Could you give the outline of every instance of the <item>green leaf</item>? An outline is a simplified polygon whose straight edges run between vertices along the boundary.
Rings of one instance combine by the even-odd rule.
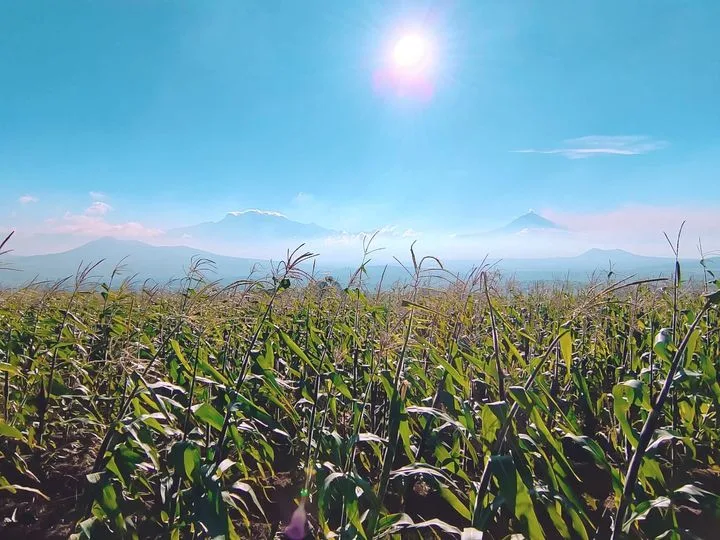
[[[435,362],[446,370],[459,386],[461,386],[466,393],[469,393],[470,387],[470,382],[469,378],[460,373],[456,367],[451,364],[440,355],[437,354],[431,349],[430,355]]]
[[[697,349],[698,342],[701,334],[699,329],[695,329],[689,337],[688,340],[686,350],[686,358],[689,362],[693,357]]]
[[[16,375],[20,374],[20,372],[18,367],[8,363],[2,362],[0,362],[0,372],[5,372],[9,374]]]
[[[292,352],[306,364],[317,373],[317,369],[306,354],[289,335],[282,331],[278,331],[282,339]]]
[[[514,357],[517,362],[521,365],[525,365],[526,361],[520,352],[507,335],[503,334],[502,339],[511,356]]]
[[[668,508],[671,504],[670,498],[662,496],[655,499],[642,501],[636,506],[629,519],[623,524],[623,529],[627,529],[633,522],[639,521],[645,519],[652,510],[656,508]]]
[[[662,328],[655,337],[653,347],[654,352],[664,360],[669,360],[671,356],[668,347],[670,345],[671,341],[670,329]]]
[[[237,481],[232,485],[232,489],[246,493],[251,499],[253,503],[257,509],[265,519],[267,519],[264,511],[262,506],[259,501],[254,491],[250,485],[241,481]]]
[[[595,405],[592,401],[590,391],[587,382],[586,378],[577,368],[573,371],[572,376],[573,380],[579,391],[580,397],[586,404],[590,413],[594,416],[598,415],[597,414]]]
[[[57,375],[56,375],[51,386],[49,395],[60,396],[65,396],[72,395],[72,391],[69,387],[65,385],[61,378]]]
[[[461,431],[466,431],[465,426],[457,420],[453,419],[449,414],[437,408],[421,406],[408,406],[406,409],[407,413],[411,413],[429,415],[437,418],[450,425],[454,426]]]
[[[24,436],[18,429],[14,427],[9,425],[2,421],[0,421],[0,436],[14,439],[19,440],[24,440]]]
[[[572,366],[572,336],[570,330],[564,332],[561,336],[559,341],[561,354],[562,357],[565,362],[567,370],[566,380],[569,380],[571,372]]]
[[[185,369],[187,373],[191,374],[193,370],[182,351],[179,344],[176,340],[172,339],[170,342],[172,348],[176,356],[182,365]]]
[[[545,539],[545,535],[536,515],[531,497],[528,489],[517,471],[511,455],[495,455],[490,458],[490,465],[494,475],[498,480],[500,490],[498,496],[502,498],[503,503],[518,519],[522,528],[529,538]]]
[[[391,528],[398,530],[409,525],[415,524],[408,514],[400,513],[395,514],[388,514],[379,519],[376,532],[378,537]]]
[[[184,471],[189,480],[192,478],[192,474],[199,465],[200,459],[199,451],[195,448],[189,446],[184,449],[183,455]]]
[[[208,362],[207,356],[207,352],[201,349],[200,354],[198,361],[198,366],[202,372],[210,377],[215,381],[228,386],[230,383],[229,379],[221,373],[213,366]]]
[[[239,409],[248,417],[253,418],[270,427],[275,428],[279,427],[279,426],[275,419],[264,409],[249,399],[242,395],[238,395],[232,406],[233,411]]]
[[[499,401],[483,405],[480,414],[480,435],[488,448],[490,448],[497,438],[497,433],[505,419],[507,415],[507,402],[503,401]]]
[[[646,409],[650,410],[649,394],[645,390],[645,386],[641,381],[635,380],[629,380],[615,385],[612,392],[613,398],[613,408],[614,414],[618,421],[624,434],[630,441],[634,447],[637,446],[639,434],[632,426],[629,419],[630,410],[633,405],[640,404]]]
[[[257,360],[258,363],[263,370],[271,370],[274,366],[274,354],[272,346],[272,342],[269,340],[265,344],[265,354],[258,355]]]
[[[454,492],[440,483],[439,489],[441,497],[462,517],[469,521],[471,518],[471,513],[469,507],[460,500]]]
[[[343,396],[350,400],[354,399],[341,374],[337,372],[332,372],[331,379],[334,386]]]
[[[100,495],[98,501],[106,515],[111,519],[119,517],[120,509],[116,490],[114,485],[111,482],[107,481],[101,486]],[[115,523],[118,524],[118,520],[114,519]]]
[[[701,366],[703,382],[708,385],[715,399],[716,406],[720,405],[720,384],[717,379],[717,372],[712,358],[706,355],[700,355],[700,366]]]
[[[511,386],[508,388],[508,392],[510,395],[518,404],[524,411],[529,412],[533,409],[533,403],[531,399],[528,394],[527,390],[522,386]]]
[[[195,417],[201,421],[207,423],[218,431],[221,431],[224,421],[223,415],[214,407],[209,403],[201,403],[203,404],[196,405],[192,407],[192,411]]]
[[[188,479],[193,480],[192,478],[199,479],[201,457],[199,449],[194,443],[187,441],[179,441],[172,446],[169,456],[169,462],[174,469]]]

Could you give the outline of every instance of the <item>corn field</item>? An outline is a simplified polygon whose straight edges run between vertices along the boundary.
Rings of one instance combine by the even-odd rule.
[[[224,288],[210,280],[209,261],[195,261],[186,277],[169,288],[134,282],[119,270],[106,283],[95,282],[89,265],[65,283],[33,285],[0,293],[0,538],[492,538],[710,538],[720,524],[720,297],[709,269],[707,286],[684,285],[678,265],[667,280],[602,279],[580,287],[561,283],[520,287],[483,267],[465,276],[444,276],[435,258],[413,259],[408,285],[374,289],[364,285],[362,266],[346,287],[310,276],[311,254],[291,253],[268,281],[241,281]]]

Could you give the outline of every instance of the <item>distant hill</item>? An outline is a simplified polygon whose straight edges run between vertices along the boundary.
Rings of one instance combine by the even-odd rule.
[[[137,275],[140,280],[150,279],[160,282],[183,276],[193,260],[197,258],[211,259],[215,263],[213,271],[209,275],[209,279],[216,278],[228,282],[249,276],[253,269],[266,274],[269,267],[269,261],[221,256],[200,250],[183,246],[153,246],[137,241],[106,237],[92,241],[77,248],[60,253],[28,256],[6,256],[3,261],[11,270],[0,271],[0,285],[15,286],[25,283],[35,278],[52,281],[75,275],[80,265],[104,260],[92,274],[98,279],[107,279],[118,264],[122,262],[123,268],[122,277]]]
[[[509,259],[498,261],[496,266],[499,270],[508,275],[513,275],[519,280],[524,281],[558,279],[569,279],[575,281],[585,281],[593,275],[600,276],[606,275],[611,269],[616,276],[635,275],[639,278],[666,276],[670,275],[673,270],[674,263],[672,258],[642,256],[618,249],[609,250],[597,249],[591,249],[575,257],[563,257],[528,259]],[[683,260],[682,264],[686,271],[686,277],[702,275],[702,269],[697,260]]]
[[[168,238],[185,239],[195,242],[230,243],[238,243],[244,241],[261,242],[298,241],[302,242],[333,235],[337,232],[312,223],[302,223],[291,220],[279,213],[259,210],[246,210],[238,212],[230,212],[222,219],[215,222],[211,221],[184,227],[169,230],[166,234]]]
[[[587,262],[592,263],[607,264],[611,262],[614,264],[623,264],[627,263],[636,266],[640,266],[662,264],[666,264],[669,259],[665,257],[658,257],[637,255],[621,249],[603,249],[593,248],[575,258]]]

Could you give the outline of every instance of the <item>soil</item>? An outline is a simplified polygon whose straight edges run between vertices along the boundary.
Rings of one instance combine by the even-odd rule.
[[[5,491],[0,498],[0,537],[4,540],[16,540],[67,539],[75,530],[75,525],[81,516],[83,505],[82,498],[87,474],[91,471],[93,458],[97,448],[97,443],[92,437],[66,442],[54,440],[47,446],[55,449],[51,451],[33,454],[28,463],[30,468],[38,477],[39,483],[29,486],[38,489],[49,497],[49,501],[32,493],[18,491],[15,495]]]
[[[30,540],[65,539],[75,531],[77,521],[81,518],[85,503],[82,497],[86,475],[90,472],[98,444],[94,439],[80,439],[70,443],[55,441],[56,451],[33,455],[29,464],[32,471],[46,471],[35,486],[49,497],[49,502],[32,493],[0,494],[0,537],[4,540]],[[240,533],[256,540],[270,539],[278,531],[282,531],[297,507],[296,502],[304,483],[304,476],[295,459],[288,456],[278,456],[275,475],[264,482],[265,489],[255,489],[268,521],[258,515],[251,525],[251,530]],[[389,493],[385,502],[390,512],[404,511],[417,521],[438,518],[461,529],[469,525],[439,494],[423,481],[418,481],[404,491],[404,500],[396,493]],[[576,462],[574,466],[581,480],[574,487],[593,509],[589,511],[589,518],[604,530],[609,530],[610,518],[614,513],[614,501],[607,473],[588,463]],[[682,506],[677,514],[679,526],[692,530],[699,538],[714,538],[720,526],[720,519],[709,512],[703,512]],[[720,471],[712,469],[693,469],[676,475],[672,482],[672,488],[694,481],[708,491],[720,494]],[[551,530],[549,519],[540,508],[538,518]],[[504,536],[501,530],[490,530],[489,538],[498,538]],[[310,522],[317,509],[307,506]]]

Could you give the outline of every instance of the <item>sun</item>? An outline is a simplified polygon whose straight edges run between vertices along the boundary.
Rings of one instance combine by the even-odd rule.
[[[419,33],[414,33],[401,36],[395,43],[392,49],[392,61],[397,69],[413,71],[421,70],[428,64],[430,49],[430,44],[428,38]]]
[[[415,99],[425,102],[429,101],[435,93],[438,76],[438,62],[440,49],[431,28],[416,26],[405,26],[405,28],[399,28],[383,43],[382,54],[377,67],[373,72],[373,86],[377,92],[391,94],[404,99]]]

